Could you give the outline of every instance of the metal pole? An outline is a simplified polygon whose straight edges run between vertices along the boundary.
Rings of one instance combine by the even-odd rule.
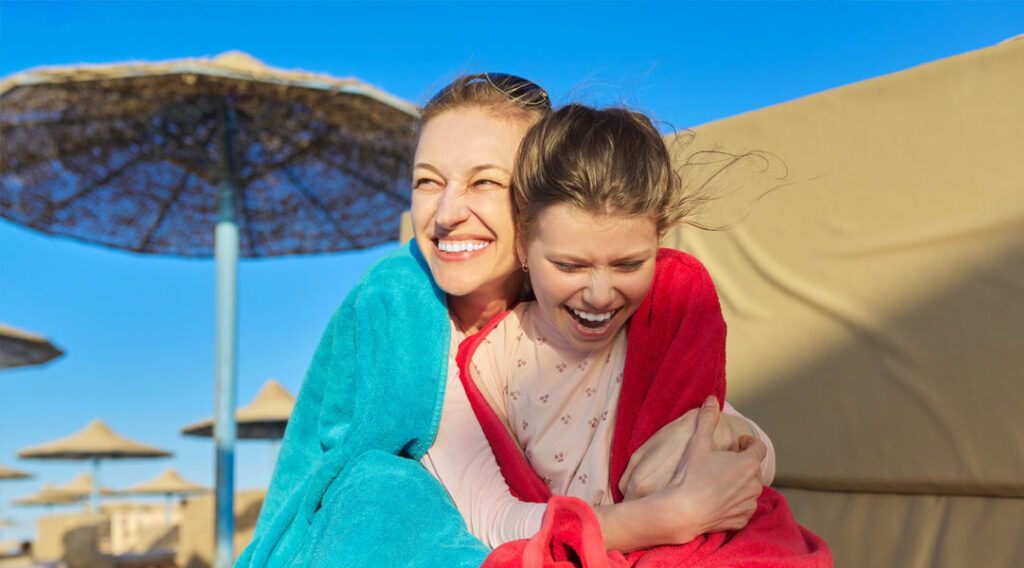
[[[100,484],[99,473],[99,465],[100,461],[99,457],[93,457],[92,460],[93,471],[92,478],[92,483],[90,499],[90,509],[92,514],[99,514],[99,488]]]
[[[236,437],[235,419],[237,358],[236,340],[237,336],[237,274],[239,250],[239,233],[235,215],[235,175],[234,158],[235,114],[232,107],[225,111],[224,166],[222,180],[219,185],[220,210],[215,232],[216,293],[216,347],[215,364],[216,370],[215,403],[216,409],[214,433],[216,452],[216,489],[215,568],[230,568],[234,562],[233,546],[234,526],[233,502],[234,490],[234,448]]]

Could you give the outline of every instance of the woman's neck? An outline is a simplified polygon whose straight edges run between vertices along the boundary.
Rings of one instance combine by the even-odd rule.
[[[507,310],[519,300],[522,294],[523,278],[512,276],[504,281],[497,289],[479,290],[471,294],[463,296],[448,296],[448,308],[457,327],[468,336],[477,332],[481,329],[492,319],[499,314]]]

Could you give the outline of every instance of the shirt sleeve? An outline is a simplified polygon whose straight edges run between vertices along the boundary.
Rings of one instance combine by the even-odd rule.
[[[444,485],[456,507],[463,516],[470,532],[488,546],[494,548],[506,542],[532,537],[540,528],[547,504],[522,502],[511,494],[484,433],[478,422],[459,379],[457,365],[451,363],[437,437],[422,461],[425,467]],[[503,334],[499,332],[479,347],[474,361],[481,365],[481,375],[488,377],[488,385],[479,385],[481,390],[488,390],[499,407],[504,401],[499,383],[495,378],[505,349]],[[505,409],[501,408],[499,414],[505,414]]]
[[[767,452],[765,457],[761,463],[761,478],[763,485],[770,486],[774,478],[776,467],[776,461],[774,447],[767,433],[761,429],[757,423],[741,414],[730,403],[725,402],[723,406],[723,413],[741,418],[751,427],[757,438],[763,442],[767,448]]]

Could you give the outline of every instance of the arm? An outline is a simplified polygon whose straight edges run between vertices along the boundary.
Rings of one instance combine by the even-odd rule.
[[[679,418],[662,428],[636,451],[631,457],[619,485],[627,500],[639,498],[664,488],[671,479],[682,460],[683,454],[694,433],[699,409],[692,409]],[[746,418],[726,402],[723,408],[718,425],[713,434],[713,448],[719,450],[739,451],[742,437],[754,437],[764,443],[767,452],[760,465],[760,478],[763,485],[769,486],[774,477],[775,469],[774,448],[768,436],[756,423]]]
[[[494,548],[506,542],[533,536],[540,527],[546,504],[523,502],[512,495],[501,473],[490,446],[456,377],[449,377],[437,438],[422,461],[427,468],[444,486],[463,517],[470,532],[488,546]]]
[[[698,413],[696,430],[684,454],[679,467],[665,487],[641,498],[595,509],[607,548],[626,551],[668,544],[683,544],[702,534],[742,528],[755,511],[762,487],[759,476],[760,464],[766,450],[763,444],[748,436],[744,436],[737,451],[714,450],[713,435],[719,420],[718,403],[710,397]]]

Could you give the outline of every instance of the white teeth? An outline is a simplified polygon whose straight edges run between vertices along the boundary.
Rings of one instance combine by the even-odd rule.
[[[490,244],[489,242],[479,243],[480,242],[458,241],[445,241],[439,240],[437,245],[440,251],[454,253],[468,251],[475,251],[484,248]]]
[[[581,311],[574,308],[570,308],[575,315],[580,318],[589,321],[596,322],[600,322],[608,320],[614,315],[615,310],[599,314],[590,313]]]

